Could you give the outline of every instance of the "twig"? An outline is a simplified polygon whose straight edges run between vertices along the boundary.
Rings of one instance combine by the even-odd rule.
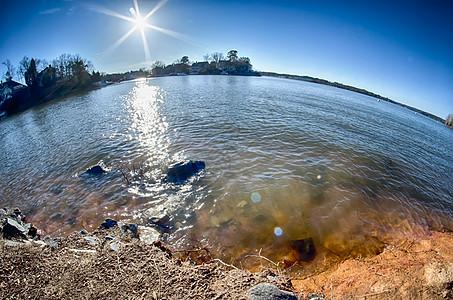
[[[389,289],[384,291],[379,292],[371,293],[360,295],[354,296],[359,298],[364,297],[373,296],[385,293],[390,293]]]
[[[119,168],[119,170],[123,176],[126,180],[127,184],[131,184],[130,183],[128,179],[127,176],[126,176],[121,168]]]
[[[244,257],[254,257],[258,258],[263,259],[272,264],[277,268],[279,269],[279,268],[278,264],[269,259],[268,258],[261,255],[262,248],[261,248],[258,254],[259,255],[247,255]]]
[[[158,274],[159,279],[158,294],[158,299],[162,297],[160,297],[161,295],[160,296],[161,292],[161,289],[162,281],[160,273],[156,263],[154,259],[151,259],[153,263],[154,267],[156,270]]]
[[[213,259],[212,261],[220,262],[222,265],[233,268],[234,269],[239,270],[238,268],[233,265],[229,264],[226,263],[219,259]]]

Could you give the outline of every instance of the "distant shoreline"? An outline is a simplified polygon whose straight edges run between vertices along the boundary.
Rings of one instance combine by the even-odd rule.
[[[314,78],[315,77],[286,74],[271,72],[260,72],[262,76],[282,78],[304,81],[309,82],[331,86],[351,91],[372,97],[395,104],[404,107],[413,111],[421,114],[434,120],[445,124],[445,120],[435,115],[407,105],[393,100],[389,98],[371,92],[366,90],[336,82],[332,82],[324,79]]]

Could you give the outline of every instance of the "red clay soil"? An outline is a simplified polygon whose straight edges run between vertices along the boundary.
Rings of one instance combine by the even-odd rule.
[[[404,247],[387,246],[383,253],[373,257],[364,259],[348,259],[337,266],[318,274],[301,279],[292,279],[293,287],[305,296],[314,293],[323,296],[327,299],[453,299],[453,234],[447,233],[432,232],[431,236],[414,242]]]

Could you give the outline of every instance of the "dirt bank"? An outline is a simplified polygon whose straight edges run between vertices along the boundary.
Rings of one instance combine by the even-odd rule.
[[[259,283],[270,283],[283,290],[292,292],[300,299],[307,299],[314,294],[329,299],[453,299],[453,234],[433,232],[428,236],[399,247],[388,245],[384,252],[376,256],[362,259],[348,259],[323,271],[304,278],[290,278],[286,270],[277,268],[263,257],[259,257],[263,265],[258,272],[253,273],[226,264],[210,256],[209,249],[196,249],[176,251],[160,242],[146,243],[136,238],[141,233],[133,226],[116,224],[90,233],[82,231],[60,239],[43,239],[27,237],[0,239],[0,299],[38,299],[119,299],[247,299],[247,291]],[[11,230],[20,227],[9,218]],[[8,227],[3,224],[3,235]]]
[[[75,234],[62,239],[26,243],[8,240],[0,240],[0,299],[21,299],[25,298],[42,299],[210,299],[247,299],[247,291],[258,283],[265,282],[271,283],[284,290],[294,291],[288,278],[280,276],[271,270],[253,273],[231,267],[213,259],[201,265],[194,264],[186,255],[205,255],[204,251],[196,252],[173,252],[161,243],[147,244],[131,237],[116,227],[108,230],[97,230],[92,234]]]
[[[453,299],[453,235],[449,233],[432,232],[430,236],[410,243],[402,247],[387,246],[383,253],[370,258],[360,259],[349,259],[337,266],[333,267],[326,271],[306,278],[292,280],[295,289],[302,292],[302,294],[315,293],[322,295],[327,299]]]

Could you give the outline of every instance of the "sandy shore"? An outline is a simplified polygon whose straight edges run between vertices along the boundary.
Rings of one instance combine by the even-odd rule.
[[[125,299],[248,299],[247,292],[259,283],[270,283],[285,291],[292,292],[299,299],[307,299],[314,294],[325,299],[453,299],[453,234],[436,232],[402,247],[388,246],[378,255],[362,259],[348,259],[323,271],[304,278],[294,278],[284,269],[277,269],[263,257],[263,264],[259,271],[253,273],[227,264],[210,256],[209,249],[196,249],[177,251],[159,242],[147,243],[139,240],[135,231],[117,225],[110,228],[97,229],[91,233],[81,232],[59,239],[0,239],[0,299],[32,298],[37,299],[82,299],[86,298]]]

